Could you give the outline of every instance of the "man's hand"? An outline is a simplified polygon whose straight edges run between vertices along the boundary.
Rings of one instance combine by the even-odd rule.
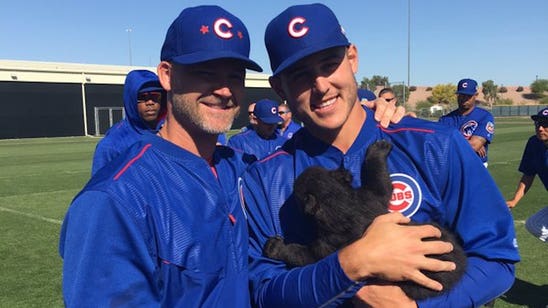
[[[354,307],[385,307],[389,308],[396,307],[405,307],[416,308],[417,306],[414,300],[409,298],[400,287],[393,285],[380,283],[382,284],[367,284],[358,291],[352,301]]]
[[[387,127],[391,123],[399,123],[405,114],[405,108],[401,106],[396,106],[394,101],[388,102],[382,98],[378,98],[373,101],[364,101],[363,104],[367,107],[371,109],[375,110],[375,120],[379,121],[382,127]]]
[[[441,230],[430,225],[412,226],[405,225],[411,220],[399,213],[395,212],[377,217],[365,232],[363,237],[340,250],[338,255],[340,264],[343,270],[350,279],[357,281],[373,278],[377,278],[388,281],[399,281],[410,280],[433,290],[441,291],[443,287],[440,283],[424,275],[420,270],[433,271],[452,271],[457,267],[453,262],[443,261],[427,257],[429,255],[438,255],[448,253],[454,249],[451,243],[440,241],[421,241],[428,237],[437,238],[441,237]]]

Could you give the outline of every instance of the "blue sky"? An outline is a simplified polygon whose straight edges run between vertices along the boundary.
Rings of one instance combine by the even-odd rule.
[[[267,74],[271,72],[263,41],[264,30],[268,22],[289,5],[312,2],[280,0],[272,1],[228,0],[207,2],[162,0],[152,1],[132,0],[99,0],[89,1],[67,0],[36,0],[14,1],[0,1],[0,59],[119,65],[129,65],[130,40],[132,65],[156,66],[165,33],[171,22],[184,7],[206,4],[219,4],[243,20],[249,30],[252,44],[251,57],[259,63]],[[465,0],[457,1],[435,0],[411,0],[411,42],[410,85],[434,85],[442,83],[455,83],[462,78],[469,77],[481,82],[490,79],[498,84],[527,86],[537,78],[548,78],[548,0]],[[357,80],[374,75],[388,76],[391,82],[407,81],[408,27],[408,0],[358,0],[352,1],[330,0],[321,2],[331,7],[345,29],[350,40],[357,45],[360,55],[360,62]]]

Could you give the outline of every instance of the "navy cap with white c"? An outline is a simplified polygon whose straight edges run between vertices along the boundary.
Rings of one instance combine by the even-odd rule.
[[[193,64],[218,59],[232,59],[241,60],[247,68],[261,72],[262,68],[249,58],[250,48],[250,41],[247,29],[240,19],[218,6],[210,5],[185,8],[169,27],[161,52],[161,61],[171,61],[181,64]]]
[[[289,7],[272,20],[268,25],[265,34],[265,43],[268,53],[273,74],[276,75],[303,58],[310,55],[323,50],[334,47],[350,45],[342,27],[333,12],[326,6],[322,4],[309,4],[307,5],[297,5]]]

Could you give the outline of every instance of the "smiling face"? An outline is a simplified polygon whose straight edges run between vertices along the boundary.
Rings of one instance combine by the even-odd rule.
[[[244,93],[245,68],[241,62],[225,59],[221,59],[197,64],[185,65],[171,64],[171,92],[172,112],[178,123],[188,131],[196,130],[210,134],[217,134],[225,132],[231,128],[234,119],[239,112]]]
[[[296,117],[302,121],[316,137],[329,142],[338,136],[341,131],[355,129],[363,123],[356,117],[351,116],[351,112],[362,110],[357,100],[357,86],[354,75],[357,70],[358,60],[356,47],[351,45],[347,47],[337,47],[324,50],[306,57],[302,59],[278,75],[271,77],[270,81],[272,86],[282,98],[286,100]]]

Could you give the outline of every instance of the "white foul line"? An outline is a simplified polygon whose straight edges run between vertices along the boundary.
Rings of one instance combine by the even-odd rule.
[[[0,205],[0,211],[3,211],[11,213],[28,217],[41,220],[44,221],[57,224],[60,225],[62,224],[62,221],[60,220],[49,218],[38,215],[22,212],[15,210],[7,208],[1,207]]]

